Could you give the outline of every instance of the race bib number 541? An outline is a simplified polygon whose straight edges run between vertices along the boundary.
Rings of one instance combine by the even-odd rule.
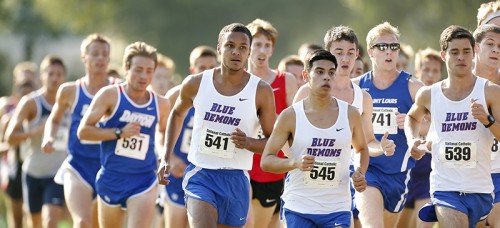
[[[235,151],[235,144],[231,141],[230,137],[230,133],[221,131],[213,130],[204,127],[202,131],[202,137],[201,148],[200,152],[204,154],[230,159],[234,157]]]

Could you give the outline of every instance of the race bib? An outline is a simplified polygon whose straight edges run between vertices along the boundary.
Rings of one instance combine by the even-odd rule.
[[[338,188],[340,180],[340,176],[338,172],[340,169],[340,162],[336,161],[315,161],[313,169],[309,172],[305,172],[304,184],[309,186],[313,186],[325,188]]]
[[[235,144],[231,141],[230,137],[230,133],[221,131],[214,130],[203,127],[202,132],[202,142],[200,145],[200,153],[207,154],[213,156],[229,159],[233,158],[235,153]]]
[[[261,127],[259,127],[257,135],[257,139],[264,139],[265,137],[263,130]]]
[[[69,136],[69,128],[60,126],[55,136],[53,146],[56,151],[66,151],[67,147],[68,140]]]
[[[389,134],[397,134],[398,132],[398,127],[396,119],[396,113],[398,112],[398,108],[386,107],[373,107],[372,120],[373,127],[375,135],[376,134],[385,134],[385,132],[389,132]]]
[[[498,141],[495,137],[491,148],[491,160],[495,160],[498,154],[499,147],[498,145]]]
[[[475,141],[445,141],[441,143],[439,153],[439,160],[445,167],[452,168],[475,168],[477,164],[477,146]]]
[[[185,154],[188,154],[190,148],[192,135],[193,129],[187,128],[185,128],[183,133],[182,138],[180,149],[181,152]]]
[[[127,157],[139,160],[145,160],[146,155],[148,150],[150,138],[150,136],[146,134],[141,134],[138,136],[134,136],[127,138],[120,138],[117,142],[115,152],[116,155]]]

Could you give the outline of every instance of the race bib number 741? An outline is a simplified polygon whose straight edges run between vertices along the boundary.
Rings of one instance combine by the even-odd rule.
[[[389,134],[397,134],[398,132],[398,127],[396,119],[396,113],[398,112],[398,108],[386,107],[373,107],[372,120],[373,127],[375,135],[376,134],[385,134],[385,132],[389,132]]]

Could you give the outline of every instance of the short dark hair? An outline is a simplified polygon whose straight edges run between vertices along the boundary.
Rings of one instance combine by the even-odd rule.
[[[484,38],[487,32],[493,32],[499,34],[500,34],[500,27],[496,25],[492,24],[487,24],[479,26],[474,32],[473,35],[476,43],[481,43]]]
[[[463,27],[455,25],[453,25],[448,27],[441,33],[440,40],[440,46],[442,51],[446,51],[448,48],[448,44],[454,39],[468,39],[470,43],[472,48],[474,48],[475,44],[474,38],[470,31]]]
[[[359,44],[358,39],[355,33],[351,28],[346,26],[340,25],[341,26],[333,27],[327,31],[325,35],[324,40],[325,49],[329,51],[333,42],[337,41],[341,41],[343,40],[348,41],[355,44],[357,48]]]
[[[219,34],[218,39],[218,43],[219,45],[223,37],[226,33],[236,32],[240,32],[246,34],[250,41],[250,46],[252,43],[252,35],[248,28],[244,25],[240,23],[234,23],[227,25],[224,27],[222,29]]]
[[[58,57],[50,55],[46,55],[48,56],[45,56],[41,63],[40,67],[40,71],[43,71],[50,66],[55,65],[60,65],[63,69],[65,73],[66,71],[66,67],[62,59]]]
[[[328,60],[334,63],[336,69],[337,67],[337,61],[334,55],[330,53],[330,52],[323,49],[318,49],[308,52],[308,53],[305,58],[305,69],[308,73],[312,68],[312,66],[315,61],[322,60]]]

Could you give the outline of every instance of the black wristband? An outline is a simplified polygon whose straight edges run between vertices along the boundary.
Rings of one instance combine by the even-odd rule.
[[[491,126],[495,123],[495,118],[490,114],[489,116],[488,114],[488,119],[489,123],[487,125],[483,125],[486,127],[484,128],[489,128]]]

